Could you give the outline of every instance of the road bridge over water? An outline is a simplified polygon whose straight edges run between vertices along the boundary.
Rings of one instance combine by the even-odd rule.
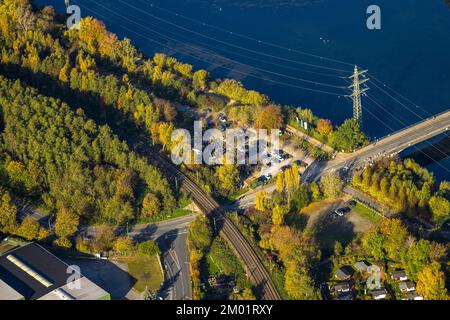
[[[402,130],[398,131],[372,143],[367,146],[352,153],[338,153],[334,159],[330,161],[313,163],[305,172],[303,180],[307,182],[317,181],[324,172],[331,171],[339,171],[343,169],[350,172],[356,168],[372,162],[382,157],[391,157],[410,147],[444,133],[449,132],[450,126],[450,109],[440,114],[417,123]]]

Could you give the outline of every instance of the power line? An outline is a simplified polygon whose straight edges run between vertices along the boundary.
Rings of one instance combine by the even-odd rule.
[[[179,25],[170,21],[164,19],[149,13],[139,8],[120,0],[117,0],[121,3],[136,10],[145,14],[150,17],[162,22],[168,24],[185,31],[196,35],[219,43],[255,54],[264,56],[284,61],[303,65],[307,65],[312,67],[329,70],[346,73],[350,73],[350,71],[342,69],[328,67],[307,63],[276,56],[270,54],[264,53],[250,49],[237,45],[208,36]]]
[[[262,78],[258,76],[235,69],[226,67],[222,64],[212,62],[207,60],[201,59],[195,56],[185,53],[180,53],[183,55],[188,56],[199,61],[231,71],[250,77],[261,80],[266,81],[277,84],[283,86],[295,88],[313,92],[336,96],[339,97],[343,96],[343,94],[321,90],[319,89],[314,89],[283,82],[270,79]],[[121,27],[149,41],[157,44],[163,47],[173,50],[173,48],[156,40],[150,39],[145,35],[129,28],[121,24]],[[101,5],[100,6],[104,9],[119,17],[121,17],[130,22],[134,24],[142,26],[141,24],[137,23],[120,14],[116,13]],[[95,15],[103,18],[104,19],[109,20],[109,18],[90,8],[85,8],[85,10],[91,12]],[[200,49],[193,47],[191,48],[201,51]],[[228,59],[224,57],[220,57],[220,58]],[[86,1],[92,1],[88,0]]]
[[[376,83],[372,83],[374,86],[398,103],[406,109],[411,112],[421,120],[421,121],[426,119],[425,118],[420,116],[415,112],[402,103],[377,85]],[[367,97],[379,107],[381,108],[400,123],[406,127],[408,127],[408,125],[397,117],[392,113],[382,106],[382,104],[374,98],[372,98],[367,95]],[[446,156],[448,155],[440,149],[435,147],[434,145],[427,141],[423,141],[426,143],[443,155]],[[376,79],[375,80],[377,81],[387,87],[389,86],[383,84],[380,80]],[[422,109],[423,110],[428,113],[426,110]],[[406,97],[403,98],[407,99]]]
[[[222,58],[232,62],[232,63],[239,64],[243,66],[252,68],[259,71],[293,80],[299,81],[315,85],[323,86],[331,88],[342,89],[348,89],[344,86],[339,86],[326,83],[323,83],[319,81],[313,81],[305,79],[282,74],[280,73],[257,67],[248,65],[226,57],[222,57]],[[183,44],[183,45],[195,50],[197,50],[206,54],[209,54],[209,52],[206,52],[201,49],[185,43],[177,39],[169,37],[142,24],[131,20],[120,14],[116,14],[126,19],[131,22],[136,24],[151,32],[156,34],[168,40]],[[100,4],[97,4],[101,7],[108,10],[110,10]]]
[[[407,124],[392,113],[382,106],[382,104],[377,101],[374,97],[372,99],[369,95],[365,94],[366,97],[374,103],[380,108],[384,110],[387,113],[395,120],[396,120],[402,125],[406,128],[408,126]],[[434,145],[427,141],[423,141],[439,152],[444,155],[446,155],[447,154],[440,149],[435,147]],[[401,104],[398,100],[392,97],[391,95],[387,94],[390,98],[392,98],[397,102]],[[402,104],[402,106],[406,108],[407,110],[411,111],[409,108]],[[424,118],[422,118],[416,114],[415,115],[419,117],[420,120],[424,120]],[[373,83],[378,89],[380,87]],[[391,128],[390,130],[394,131],[396,131]],[[355,102],[353,98],[353,102],[355,105]],[[377,81],[381,82],[380,80]],[[363,109],[366,110],[366,109],[367,108]],[[355,115],[355,110],[354,113]]]
[[[267,64],[290,70],[296,70],[301,72],[313,74],[326,77],[336,78],[343,79],[348,77],[346,76],[340,76],[333,74],[329,74],[321,72],[308,70],[284,64],[277,63],[270,61],[257,58],[257,57],[246,55],[220,47],[214,45],[208,44],[207,45],[197,40],[196,42],[202,47],[208,49],[212,48],[215,50],[221,51],[237,56],[266,64]],[[184,37],[185,36],[167,30],[163,30],[166,32],[188,41],[194,41],[190,38]],[[157,32],[155,31],[147,25],[147,29]],[[151,26],[159,30],[157,26],[153,25]],[[135,17],[136,20],[143,20]],[[241,63],[234,60],[232,60],[237,63]]]
[[[397,99],[391,95],[386,91],[378,85],[375,83],[373,83],[374,86],[386,95],[395,101],[399,104],[404,108],[409,111],[421,120],[425,119],[425,117],[421,116],[418,114],[413,110],[409,108],[404,104]]]
[[[385,112],[389,114],[390,116],[396,120],[401,124],[406,127],[408,127],[408,125],[393,114],[390,112],[379,103],[373,98],[373,99],[368,95],[366,95],[368,99],[374,103],[379,107]],[[446,156],[447,154],[440,149],[436,147],[431,143],[425,140],[424,142],[428,144],[443,155]]]
[[[396,131],[394,129],[385,123],[386,122],[382,120],[369,110],[366,107],[365,111],[371,115],[371,116],[377,120],[383,125],[387,128],[392,131]],[[434,161],[436,160],[434,159],[425,153],[423,153],[424,155],[435,163],[449,173],[450,173],[450,170],[449,170],[438,162]],[[417,146],[413,145],[412,147],[418,151],[421,151]],[[350,101],[352,100],[346,96],[347,97],[344,97]]]
[[[434,116],[424,108],[423,108],[414,102],[410,99],[396,91],[392,88],[386,84],[381,81],[371,74],[369,76],[377,82],[388,89],[389,89],[395,94],[406,101],[415,106],[415,107],[420,109],[426,113],[430,116]]]
[[[333,95],[340,97],[342,95],[335,93],[325,91],[316,89],[312,89],[304,87],[294,85],[274,80],[261,78],[257,76],[232,69],[223,66],[222,64],[212,63],[208,61],[202,60],[194,56],[188,54],[184,54],[191,57],[197,60],[209,63],[223,68],[232,71],[258,79],[282,85],[311,91],[318,92],[326,94]],[[164,47],[171,48],[159,42],[152,39],[149,39],[144,35],[122,25],[122,27],[137,35],[147,39],[147,40],[158,44]],[[101,5],[96,3],[101,7],[117,16],[119,16],[135,24],[145,27],[138,23],[133,21],[122,15],[116,13]],[[375,117],[387,127],[391,130],[394,130],[382,122],[379,118],[375,116],[369,111],[368,111],[371,115]],[[97,15],[102,16],[100,17],[106,18],[106,17],[93,10],[87,9]],[[419,150],[416,146],[415,149]],[[198,50],[197,48],[193,47],[193,48]],[[231,60],[226,58],[224,59]],[[442,152],[441,150],[438,151]]]
[[[315,58],[341,64],[351,66],[353,67],[356,64],[335,59],[329,58],[323,56],[312,54],[307,52],[286,47],[281,45],[258,39],[239,33],[235,32],[203,22],[186,16],[170,10],[165,8],[159,7],[153,3],[149,3],[150,6],[159,10],[164,11],[171,14],[189,21],[218,30],[222,32],[226,33],[249,40],[257,42],[258,44],[262,44],[276,48],[299,54],[304,55]]]

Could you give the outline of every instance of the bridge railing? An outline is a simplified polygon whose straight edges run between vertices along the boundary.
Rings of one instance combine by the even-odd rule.
[[[395,131],[377,139],[376,141],[371,142],[372,145],[375,142],[377,142],[389,137],[406,130],[411,128],[419,124],[438,117],[442,115],[450,112],[450,109],[448,109],[435,115],[422,120],[423,121],[418,122],[401,129]]]

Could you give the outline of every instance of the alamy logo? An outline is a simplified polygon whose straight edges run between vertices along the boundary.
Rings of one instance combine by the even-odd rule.
[[[66,12],[69,16],[67,19],[67,28],[70,29],[74,28],[79,30],[80,26],[81,14],[81,10],[79,6],[75,5],[68,5],[66,11]]]
[[[81,271],[79,266],[75,265],[72,265],[67,268],[66,272],[69,276],[66,283],[69,290],[80,290],[81,288],[81,280],[80,282],[81,276]]]
[[[171,156],[173,163],[177,165],[182,164],[198,164],[217,165],[222,164],[253,165],[261,163],[266,163],[269,158],[269,154],[273,151],[277,152],[280,150],[279,145],[279,139],[280,129],[274,129],[270,130],[270,135],[267,129],[228,129],[223,133],[217,129],[209,129],[203,132],[201,121],[194,121],[194,135],[193,140],[190,132],[185,129],[178,129],[173,132],[171,138],[173,146]]]
[[[372,5],[367,8],[367,14],[371,14],[370,15],[367,20],[367,28],[370,30],[380,30],[381,28],[381,8],[376,5]]]
[[[367,273],[371,275],[367,278],[367,288],[370,290],[380,289],[381,287],[381,270],[379,266],[375,265],[368,266]]]

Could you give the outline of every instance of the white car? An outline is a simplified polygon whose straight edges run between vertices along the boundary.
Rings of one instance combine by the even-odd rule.
[[[281,154],[278,153],[280,152],[276,150],[271,150],[270,154],[275,157],[277,157]]]

